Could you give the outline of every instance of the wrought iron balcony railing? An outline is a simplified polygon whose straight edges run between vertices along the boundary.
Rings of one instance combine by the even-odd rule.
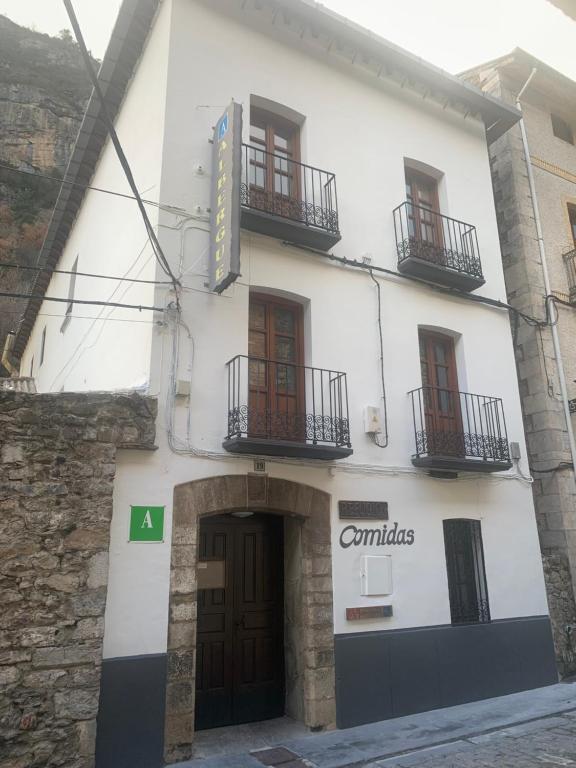
[[[345,373],[284,362],[239,355],[227,362],[228,378],[228,433],[223,445],[226,450],[243,453],[328,459],[342,458],[352,454],[349,423],[347,381]]]
[[[256,146],[243,144],[242,182],[241,187],[242,226],[250,230],[326,250],[340,240],[335,174],[293,160],[281,154],[274,154]]]
[[[503,408],[502,399],[428,386],[424,386],[410,392],[415,442],[415,452],[411,459],[414,465],[432,470],[453,472],[458,471],[489,472],[503,471],[511,468],[510,454]]]
[[[576,248],[563,255],[564,262],[566,267],[569,291],[569,301],[574,304],[576,304]]]
[[[485,281],[483,276],[476,231],[475,227],[410,202],[404,202],[393,211],[399,271],[427,280],[470,291],[483,285]]]

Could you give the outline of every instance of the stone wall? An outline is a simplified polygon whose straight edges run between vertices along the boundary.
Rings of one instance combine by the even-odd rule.
[[[540,544],[544,559],[546,584],[559,670],[563,676],[576,673],[576,657],[569,648],[569,626],[576,625],[576,608],[574,598],[576,579],[576,491],[558,379],[556,363],[550,327],[535,327],[511,316],[517,368],[531,474],[535,477],[533,489]],[[515,126],[490,146],[490,159],[508,301],[517,309],[533,317],[545,320],[544,298],[546,294],[524,152],[519,125]],[[512,104],[520,85],[503,79],[498,73],[492,72],[481,84],[484,90]],[[527,129],[532,141],[535,137],[535,129],[527,114]],[[547,206],[538,190],[541,210]],[[553,201],[561,205],[559,196]]]
[[[54,766],[88,768],[94,764],[96,718],[98,707],[108,566],[108,551],[116,452],[119,447],[152,449],[155,435],[156,401],[142,396],[100,393],[38,395],[15,392],[0,392],[0,637],[0,768],[50,768]]]

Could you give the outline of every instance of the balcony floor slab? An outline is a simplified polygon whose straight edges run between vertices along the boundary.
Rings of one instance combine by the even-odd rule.
[[[412,464],[417,467],[434,471],[448,472],[463,471],[461,472],[489,473],[506,471],[512,468],[512,462],[508,460],[499,460],[470,458],[463,456],[412,456]]]
[[[276,238],[285,241],[321,250],[326,252],[342,238],[339,232],[333,232],[309,225],[304,222],[293,220],[248,207],[242,207],[241,214],[241,227],[248,230]]]
[[[250,437],[232,437],[223,441],[223,448],[232,453],[276,456],[288,458],[306,458],[322,460],[335,460],[345,458],[353,454],[353,449],[346,446],[335,446],[323,444],[315,444],[302,442]]]
[[[446,267],[413,256],[410,256],[398,262],[398,271],[405,274],[420,278],[420,279],[459,289],[468,292],[472,291],[482,286],[485,282],[484,278],[475,276]]]

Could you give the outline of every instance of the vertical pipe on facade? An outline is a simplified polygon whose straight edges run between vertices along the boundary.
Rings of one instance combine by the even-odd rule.
[[[551,292],[546,253],[542,230],[530,152],[524,120],[522,112],[521,97],[527,89],[537,71],[534,67],[516,98],[516,105],[522,116],[519,122],[526,165],[531,198],[534,215],[546,297],[550,296]],[[572,426],[569,402],[564,367],[557,326],[558,313],[555,305],[546,298],[550,308],[550,315],[553,345],[555,354],[564,413],[573,467],[576,470],[576,443]]]

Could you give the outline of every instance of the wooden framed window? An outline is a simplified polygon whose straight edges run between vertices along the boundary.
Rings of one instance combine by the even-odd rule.
[[[554,136],[570,144],[574,144],[573,132],[571,126],[562,118],[552,112],[551,117],[552,128]]]
[[[480,521],[468,519],[452,519],[443,521],[445,549],[451,617],[452,624],[490,622],[490,615]]]
[[[455,455],[460,456],[465,454],[464,438],[462,424],[462,415],[456,365],[454,341],[451,337],[442,334],[420,330],[419,335],[420,358],[424,403],[424,409],[426,429],[430,451],[437,455]]]
[[[260,189],[271,194],[293,199],[299,198],[299,177],[298,164],[300,160],[300,131],[298,125],[267,111],[251,107],[250,114],[250,144],[252,148],[250,155],[249,183],[252,189]]]
[[[274,438],[292,440],[305,439],[305,406],[303,357],[303,310],[300,304],[262,294],[255,293],[250,295],[249,314],[249,431],[253,436],[268,436],[273,433]]]
[[[443,243],[442,224],[439,205],[438,186],[436,179],[423,173],[407,167],[405,170],[406,198],[409,204],[408,209],[408,220],[409,236],[421,242],[442,248]]]

